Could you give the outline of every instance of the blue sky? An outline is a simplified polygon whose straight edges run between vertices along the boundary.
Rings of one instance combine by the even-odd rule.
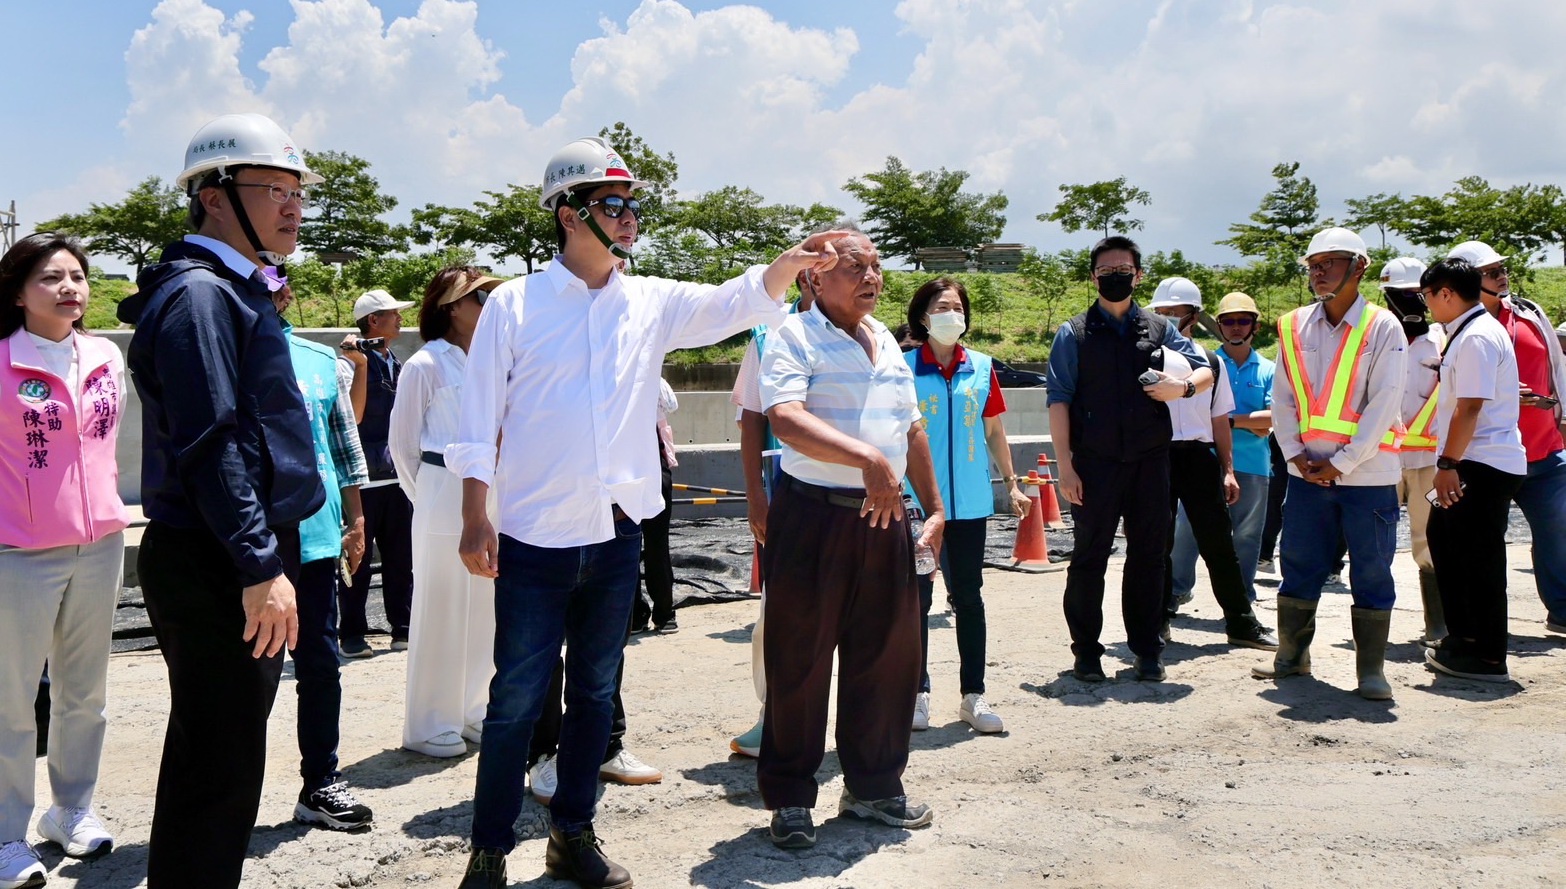
[[[754,187],[770,200],[855,207],[840,185],[896,154],[916,169],[968,169],[975,190],[1004,190],[1012,201],[1005,238],[1052,250],[1091,241],[1033,218],[1054,206],[1058,185],[1124,176],[1153,194],[1141,239],[1148,250],[1180,249],[1206,262],[1236,259],[1212,243],[1255,208],[1275,163],[1295,159],[1320,188],[1324,214],[1342,214],[1342,200],[1377,192],[1442,193],[1460,176],[1479,174],[1498,184],[1564,182],[1566,59],[1555,44],[1566,29],[1566,5],[1506,0],[1479,5],[1451,0],[1382,0],[1375,2],[932,0],[846,3],[772,1],[743,6],[705,0],[606,0],[553,4],[524,0],[113,0],[0,3],[13,84],[0,94],[0,112],[11,127],[0,201],[16,198],[24,223],[116,198],[147,174],[175,175],[188,134],[216,114],[247,109],[272,114],[306,147],[347,150],[368,158],[403,212],[427,202],[466,205],[487,188],[534,181],[553,147],[619,119],[680,163],[684,196],[731,184]]]

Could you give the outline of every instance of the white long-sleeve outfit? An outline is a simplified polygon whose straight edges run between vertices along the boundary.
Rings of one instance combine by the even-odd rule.
[[[390,421],[389,444],[400,484],[414,505],[412,524],[414,590],[407,667],[404,743],[415,743],[482,724],[488,700],[488,686],[493,673],[493,644],[495,629],[493,580],[469,574],[460,558],[462,479],[423,455],[440,455],[455,438],[467,357],[463,350],[441,339],[428,344],[404,364]]]

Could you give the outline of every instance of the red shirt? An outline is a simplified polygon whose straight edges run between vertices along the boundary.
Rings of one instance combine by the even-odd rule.
[[[1498,312],[1498,318],[1513,339],[1521,383],[1539,395],[1558,395],[1552,391],[1549,357],[1546,345],[1533,325],[1525,320],[1520,319],[1503,303]],[[1565,447],[1553,410],[1525,407],[1520,408],[1519,426],[1528,461],[1533,462]]]
[[[953,379],[958,368],[966,358],[966,351],[960,343],[955,344],[952,362],[949,366],[940,365],[930,345],[926,343],[921,345],[919,358],[921,362],[938,367],[944,378],[949,382]],[[1005,413],[1006,407],[997,376],[992,366],[990,377],[989,393],[981,416],[987,418]]]

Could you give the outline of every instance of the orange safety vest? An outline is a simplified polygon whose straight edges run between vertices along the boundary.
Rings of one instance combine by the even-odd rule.
[[[1304,310],[1294,310],[1281,317],[1278,322],[1280,351],[1286,373],[1294,390],[1301,439],[1306,442],[1318,440],[1346,443],[1356,434],[1361,414],[1350,407],[1348,397],[1358,376],[1365,346],[1366,331],[1379,307],[1366,303],[1359,325],[1353,326],[1341,342],[1324,384],[1319,391],[1313,391],[1306,370],[1297,330],[1298,317]],[[1380,443],[1380,450],[1397,452],[1406,431],[1400,422],[1385,434]]]
[[[1401,444],[1401,451],[1435,451],[1439,441],[1432,428],[1435,416],[1439,387],[1438,382],[1428,399],[1409,425],[1407,433]]]

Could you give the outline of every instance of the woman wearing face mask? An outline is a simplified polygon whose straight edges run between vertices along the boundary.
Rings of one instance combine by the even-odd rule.
[[[113,343],[86,334],[82,320],[89,296],[88,259],[76,242],[47,232],[23,238],[0,259],[0,474],[0,620],[0,792],[0,886],[43,886],[48,871],[27,841],[27,821],[34,806],[35,697],[46,660],[50,671],[52,697],[48,759],[52,804],[37,821],[37,833],[75,858],[91,858],[110,852],[114,841],[91,809],[105,732],[106,683],[113,619],[121,585],[126,511],[117,491],[116,437],[123,404],[123,362]]]
[[[986,625],[982,596],[982,568],[988,518],[994,510],[988,463],[992,458],[1004,477],[1013,513],[1024,517],[1031,502],[1019,489],[1001,416],[1006,408],[990,357],[958,343],[968,328],[970,302],[961,282],[943,277],[924,284],[910,301],[907,317],[911,336],[924,344],[904,356],[914,373],[919,402],[947,516],[945,544],[940,552],[941,570],[955,616],[960,662],[961,703],[958,716],[981,733],[1003,732],[1004,724],[984,700]],[[933,598],[933,575],[920,575],[923,661],[928,664],[928,618]],[[931,681],[926,666],[916,701],[913,729],[928,729]]]

